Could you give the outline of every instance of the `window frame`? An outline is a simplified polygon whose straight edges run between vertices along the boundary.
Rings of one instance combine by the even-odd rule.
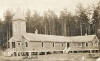
[[[43,42],[42,43],[42,47],[44,47]]]
[[[8,42],[8,48],[10,48],[10,42]]]
[[[62,48],[64,45],[63,44],[65,43],[62,43]]]
[[[88,47],[88,43],[86,41],[85,46]]]
[[[15,42],[12,42],[12,48],[16,48],[16,46]]]
[[[53,41],[53,47],[55,47],[55,43]]]
[[[28,42],[25,42],[25,47],[28,47]]]
[[[18,45],[21,45],[21,43],[18,43]]]

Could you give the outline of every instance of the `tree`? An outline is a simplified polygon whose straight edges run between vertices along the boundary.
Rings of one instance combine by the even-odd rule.
[[[34,11],[34,13],[32,17],[31,18],[31,28],[32,26],[31,32],[34,32],[37,28],[38,32],[39,33],[41,34],[42,32],[41,27],[42,29],[42,18],[37,11]]]
[[[99,19],[100,15],[99,13],[100,11],[100,6],[98,2],[98,6],[94,8],[93,15],[92,19],[93,17],[93,22],[96,35],[97,33],[97,29],[99,29],[100,27],[100,19],[99,21],[100,17]]]
[[[60,12],[60,16],[59,19],[61,20],[62,26],[62,35],[66,36],[70,36],[70,24],[71,16],[72,16],[70,12],[68,12],[65,8],[64,10]]]
[[[96,7],[94,7],[93,15],[92,20],[93,18],[93,26],[94,24],[93,28],[94,26],[94,31],[96,35],[100,38],[100,34],[99,36],[100,32],[99,30],[100,28],[100,19],[99,21],[100,17],[100,3],[99,1]]]
[[[9,42],[8,41],[12,36],[12,25],[13,13],[9,10],[7,10],[4,16],[5,20],[4,18],[4,24],[3,28],[4,26],[3,32],[4,30],[4,35],[5,39],[4,37],[5,42]]]
[[[44,24],[45,30],[45,34],[56,35],[57,34],[56,30],[57,32],[57,26],[56,28],[57,24],[57,19],[58,19],[57,15],[53,12],[55,11],[49,10],[48,11],[44,13],[44,18],[43,16],[44,20],[45,26]]]
[[[80,22],[80,27],[81,35],[89,34],[88,33],[88,23],[89,25],[88,21],[89,21],[87,13],[85,8],[80,4],[81,5],[78,5],[77,9],[78,7],[77,12]]]
[[[26,13],[26,18],[25,16],[26,22],[26,32],[31,32],[31,13],[29,9],[28,9]]]

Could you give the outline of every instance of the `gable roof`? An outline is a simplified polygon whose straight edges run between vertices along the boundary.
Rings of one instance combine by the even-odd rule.
[[[62,36],[50,35],[38,34],[30,33],[26,33],[25,35],[24,33],[24,38],[28,39],[30,41],[39,41],[43,42],[43,41],[56,42],[84,42],[93,41],[93,39],[97,36],[95,35],[80,36],[74,36],[68,37]]]

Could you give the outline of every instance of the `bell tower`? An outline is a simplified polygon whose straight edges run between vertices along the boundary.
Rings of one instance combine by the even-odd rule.
[[[23,11],[20,9],[18,9],[15,14],[13,18],[12,24],[13,28],[12,26],[13,36],[15,37],[19,37],[26,33],[26,23],[24,15],[24,11]]]

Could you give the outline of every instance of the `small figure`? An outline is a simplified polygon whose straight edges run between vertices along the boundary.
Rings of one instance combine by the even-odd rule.
[[[38,30],[36,28],[35,33],[36,34],[38,34]]]

